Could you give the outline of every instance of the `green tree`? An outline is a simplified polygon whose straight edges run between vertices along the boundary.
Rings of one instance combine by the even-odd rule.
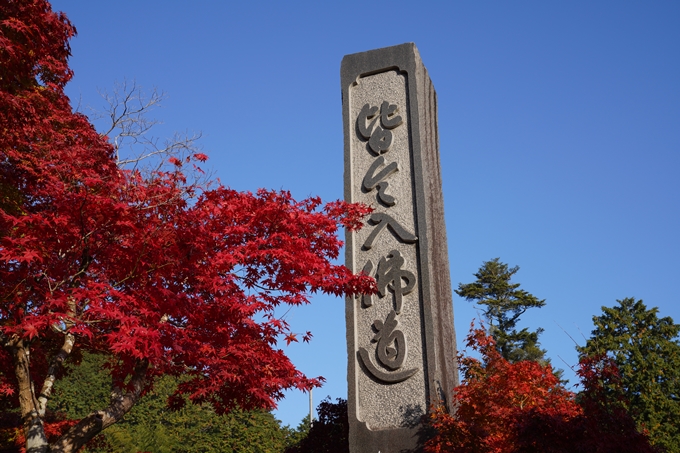
[[[602,307],[603,315],[593,317],[595,327],[585,346],[577,349],[582,356],[607,356],[613,359],[618,368],[621,379],[620,383],[613,382],[606,384],[613,390],[615,386],[622,386],[627,401],[623,402],[637,422],[638,429],[648,431],[653,444],[660,446],[671,452],[680,452],[680,359],[680,344],[678,340],[680,325],[674,323],[671,317],[658,318],[658,308],[647,309],[643,301],[632,298],[618,300],[618,306],[610,307]]]
[[[142,451],[157,453],[202,453],[233,452],[256,453],[280,453],[292,441],[287,439],[292,434],[285,428],[281,428],[280,423],[270,412],[261,410],[245,411],[237,409],[223,415],[217,415],[210,404],[194,404],[184,398],[175,409],[168,408],[168,401],[175,392],[181,379],[170,376],[164,376],[159,378],[154,386],[122,420],[105,431],[87,445],[86,453],[116,452],[121,453],[136,453]],[[93,354],[85,354],[79,364],[69,364],[66,370],[69,374],[59,381],[54,394],[55,409],[71,419],[79,419],[89,413],[89,408],[101,401],[107,400],[112,382],[110,374],[102,371],[107,357]]]
[[[289,449],[293,448],[302,442],[308,435],[310,431],[310,416],[306,415],[300,422],[294,430],[290,425],[283,426],[282,429],[284,433],[286,440],[284,452],[289,453]]]
[[[517,324],[521,315],[531,308],[545,306],[545,300],[539,299],[526,291],[519,288],[520,283],[511,283],[512,276],[519,271],[519,266],[510,268],[507,264],[500,262],[498,257],[482,264],[478,272],[474,274],[477,280],[467,284],[460,283],[458,289],[454,291],[461,297],[478,305],[483,311],[483,315],[492,336],[502,357],[512,363],[524,360],[539,361],[545,363],[549,361],[544,357],[546,351],[540,348],[538,338],[543,329],[539,328],[535,331],[530,331],[526,328],[517,331]]]

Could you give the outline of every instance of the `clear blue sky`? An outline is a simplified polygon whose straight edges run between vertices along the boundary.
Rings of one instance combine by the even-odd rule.
[[[67,91],[76,104],[101,107],[97,89],[110,89],[116,81],[135,79],[139,85],[162,88],[170,97],[155,116],[166,123],[157,131],[160,138],[178,131],[203,131],[202,143],[217,178],[238,190],[289,189],[298,199],[315,194],[329,201],[343,197],[343,143],[339,71],[343,55],[406,42],[415,42],[438,92],[440,145],[452,283],[469,283],[482,262],[496,257],[521,268],[516,279],[524,289],[547,301],[547,306],[524,315],[522,326],[546,329],[541,340],[555,366],[567,369],[578,362],[571,337],[581,344],[592,329],[591,317],[623,297],[638,297],[680,323],[680,301],[675,289],[680,279],[680,2],[666,1],[367,2],[252,2],[115,0],[111,1],[57,0],[53,9],[64,11],[80,31],[72,43],[74,78]],[[290,311],[287,318],[297,331],[311,330],[316,335],[311,345],[293,345],[285,350],[304,373],[327,378],[327,386],[314,392],[315,406],[323,396],[346,397],[346,356],[343,300],[317,296],[311,306]],[[307,395],[291,391],[276,414],[286,424],[296,425],[308,411]],[[454,297],[455,323],[460,344],[477,313],[471,303]]]

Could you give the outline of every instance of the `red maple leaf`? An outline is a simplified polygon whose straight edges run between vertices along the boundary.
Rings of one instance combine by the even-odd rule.
[[[290,345],[291,342],[298,342],[297,337],[298,336],[294,333],[291,333],[285,336],[285,340],[287,345]]]

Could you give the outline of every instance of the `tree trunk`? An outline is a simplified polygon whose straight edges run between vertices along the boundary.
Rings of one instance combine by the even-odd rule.
[[[38,401],[35,395],[33,384],[30,374],[30,346],[22,339],[16,338],[11,341],[9,348],[11,350],[15,366],[15,373],[19,386],[19,399],[25,438],[26,438],[26,449],[27,453],[46,453],[48,450],[48,444],[44,429],[43,421],[38,412]]]

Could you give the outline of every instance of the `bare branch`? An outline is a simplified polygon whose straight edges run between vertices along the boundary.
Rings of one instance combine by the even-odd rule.
[[[103,112],[93,111],[93,119],[97,120],[107,118],[110,122],[106,131],[102,135],[110,136],[115,146],[119,146],[121,141],[127,137],[132,138],[143,136],[155,125],[160,123],[156,120],[147,118],[148,113],[160,104],[167,97],[165,93],[154,88],[148,95],[142,91],[142,87],[138,86],[135,81],[130,83],[124,81],[120,83],[116,83],[111,93],[105,90],[100,91],[100,94],[107,104]],[[119,130],[112,138],[111,135],[115,130]]]
[[[146,176],[162,170],[176,171],[177,167],[168,161],[173,156],[179,163],[185,163],[202,150],[199,143],[202,133],[176,133],[172,138],[162,141],[152,134],[152,127],[163,124],[151,116],[154,109],[162,106],[162,102],[167,99],[166,94],[156,88],[146,91],[134,81],[115,84],[112,91],[99,91],[106,104],[103,111],[92,110],[91,119],[104,122],[102,135],[107,136],[114,147],[117,166],[142,171]],[[195,181],[207,180],[207,175],[199,175],[200,170],[191,175]]]

